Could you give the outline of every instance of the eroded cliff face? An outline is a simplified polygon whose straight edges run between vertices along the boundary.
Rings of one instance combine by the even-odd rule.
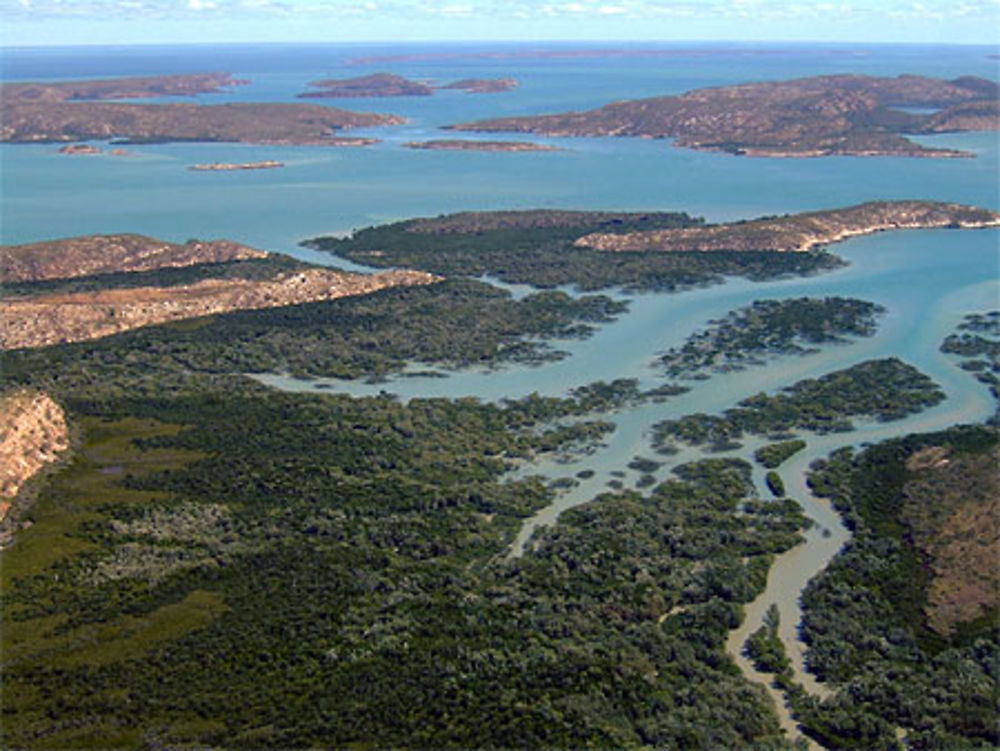
[[[143,271],[169,267],[180,267],[203,263],[216,263],[266,257],[266,252],[226,240],[190,241],[184,244],[175,244],[136,234],[86,236],[19,245],[0,246],[0,283],[27,282],[61,278],[71,278],[96,274]]]
[[[47,464],[56,460],[69,446],[69,434],[65,414],[61,407],[44,393],[21,389],[0,395],[0,522],[5,518],[11,507],[11,502],[26,482]]]
[[[980,228],[1000,225],[1000,214],[989,210],[955,204],[923,201],[886,201],[868,203],[841,209],[693,228],[667,229],[621,234],[591,234],[576,240],[575,245],[606,251],[770,251],[801,252],[844,240],[850,237],[889,230],[913,228]]]
[[[27,348],[94,339],[145,326],[229,311],[278,307],[370,293],[385,287],[433,283],[439,278],[425,272],[395,271],[372,275],[365,275],[316,268],[279,275],[270,280],[208,279],[189,285],[102,290],[95,292],[55,295],[44,295],[0,301],[0,349]]]

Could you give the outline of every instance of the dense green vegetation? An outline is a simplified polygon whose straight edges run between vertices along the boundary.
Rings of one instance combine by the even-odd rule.
[[[798,719],[827,746],[839,748],[898,748],[894,727],[904,727],[909,747],[920,749],[995,748],[1000,742],[996,721],[1000,632],[996,615],[965,623],[949,638],[928,628],[926,608],[930,575],[922,549],[914,545],[914,531],[907,517],[907,488],[914,478],[949,464],[915,464],[913,458],[948,450],[952,461],[996,450],[997,434],[993,428],[973,426],[898,439],[875,445],[856,455],[846,448],[817,465],[810,479],[816,494],[831,497],[855,535],[850,543],[803,593],[803,636],[809,645],[806,661],[813,672],[838,685],[837,695],[820,705],[800,694],[796,700]],[[947,494],[939,485],[936,503],[945,508],[960,509],[974,479],[964,469],[951,477],[955,487]],[[995,473],[995,463],[985,462],[979,472]]]
[[[749,498],[748,465],[726,459],[688,466],[646,498],[634,493],[607,495],[566,513],[532,542],[533,553],[511,562],[503,554],[522,518],[548,499],[538,481],[500,482],[507,460],[576,438],[527,430],[518,408],[439,399],[410,401],[271,393],[243,379],[190,376],[159,392],[122,395],[111,366],[89,397],[70,400],[71,415],[85,437],[74,461],[43,490],[27,517],[34,522],[3,555],[4,745],[20,748],[186,746],[233,748],[378,747],[454,748],[577,747],[781,748],[785,746],[763,695],[746,683],[722,652],[726,633],[739,619],[739,605],[762,589],[771,557],[795,543],[804,520],[795,504],[765,505]],[[684,612],[661,618],[679,604]]]
[[[773,496],[779,498],[785,496],[785,486],[779,474],[775,471],[771,470],[766,473],[765,482],[769,490]]]
[[[940,348],[942,352],[956,355],[962,359],[960,367],[974,373],[977,380],[989,386],[992,394],[1000,401],[1000,311],[992,311],[982,314],[970,314],[964,317],[963,322],[958,325],[957,331],[946,338]]]
[[[792,674],[791,662],[786,655],[784,645],[779,635],[780,614],[776,605],[772,603],[765,614],[762,627],[748,637],[744,649],[745,654],[752,660],[756,669],[762,672],[774,674],[781,680],[787,682]]]
[[[726,275],[758,279],[814,273],[843,265],[838,257],[822,252],[794,253],[733,251],[703,252],[605,252],[574,246],[574,240],[593,232],[626,232],[636,230],[699,226],[703,221],[681,213],[635,215],[591,212],[472,212],[433,219],[411,220],[362,229],[349,238],[323,237],[310,240],[303,244],[370,266],[416,268],[447,276],[492,276],[510,283],[529,283],[543,288],[571,284],[588,291],[614,287],[648,291],[670,291],[694,285],[718,282]]]
[[[780,466],[783,462],[806,447],[806,442],[800,439],[796,439],[767,445],[760,448],[754,453],[754,459],[760,464],[768,469],[775,469]]]
[[[720,321],[712,321],[708,327],[691,335],[680,348],[671,349],[659,359],[667,375],[674,377],[702,376],[711,371],[723,372],[759,363],[762,356],[773,355],[804,354],[816,351],[815,347],[802,346],[844,341],[846,336],[870,336],[876,331],[876,317],[885,310],[876,304],[856,299],[835,297],[821,298],[804,298],[755,301],[749,306],[729,313]]]
[[[561,356],[549,345],[526,337],[563,338],[588,336],[594,326],[622,313],[626,305],[598,295],[574,299],[558,291],[541,292],[516,301],[507,293],[476,281],[456,280],[434,285],[385,289],[367,296],[269,309],[237,312],[135,330],[100,340],[4,354],[4,372],[8,379],[37,381],[38,372],[51,372],[56,379],[83,385],[100,369],[114,365],[131,374],[168,370],[216,373],[286,371],[294,375],[355,377],[399,371],[412,359],[450,366],[489,365],[513,361],[537,362]]]
[[[4,296],[24,296],[48,294],[66,294],[113,289],[145,287],[167,287],[191,284],[207,279],[226,279],[269,280],[281,273],[314,267],[309,264],[281,254],[271,254],[266,257],[216,263],[204,263],[174,268],[163,268],[146,271],[98,274],[88,276],[27,282],[5,283],[3,287]]]
[[[726,410],[720,417],[698,413],[655,425],[655,441],[662,445],[673,439],[695,444],[708,442],[716,446],[730,444],[747,433],[764,434],[782,433],[795,429],[809,430],[819,433],[850,431],[853,427],[849,417],[873,417],[883,421],[896,420],[944,400],[944,395],[932,381],[915,368],[895,358],[864,362],[819,378],[800,381],[772,396],[762,393],[742,400],[737,407]]]

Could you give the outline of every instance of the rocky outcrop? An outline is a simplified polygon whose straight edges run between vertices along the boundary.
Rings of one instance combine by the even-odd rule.
[[[36,474],[41,468],[57,459],[69,447],[69,435],[65,414],[61,407],[45,394],[29,390],[18,390],[0,395],[0,521],[5,517],[10,508],[10,500],[16,496],[26,481]]]
[[[949,81],[916,76],[881,78],[856,75],[836,75],[693,90],[685,94],[611,103],[596,110],[539,116],[499,118],[451,126],[460,131],[544,133],[553,136],[630,136],[650,138],[673,138],[679,146],[751,156],[817,156],[838,155],[952,156],[969,155],[950,149],[926,147],[908,140],[903,134],[949,130],[994,129],[1000,127],[997,111],[998,85],[988,80],[968,76]],[[933,114],[911,114],[895,107],[925,107],[942,108]]]
[[[208,279],[187,285],[104,290],[91,292],[0,300],[0,349],[29,348],[94,339],[149,325],[231,311],[279,307],[364,294],[391,286],[429,284],[439,279],[429,273],[411,271],[394,271],[372,275],[353,274],[320,268],[282,274],[267,280],[228,279]]]
[[[71,155],[93,155],[102,153],[101,148],[86,144],[72,144],[61,147],[58,151],[60,154]]]
[[[66,142],[115,139],[122,143],[161,143],[177,141],[204,142],[231,142],[284,145],[327,145],[342,129],[402,124],[406,119],[392,115],[356,112],[306,103],[237,103],[214,105],[200,105],[185,103],[153,104],[59,101],[49,102],[13,101],[3,103],[0,141],[15,143]]]
[[[844,240],[850,237],[888,230],[930,228],[978,228],[1000,226],[1000,214],[989,210],[955,204],[924,201],[886,201],[868,203],[846,208],[692,228],[668,229],[618,234],[591,234],[577,239],[576,246],[606,251],[780,251],[801,252]]]
[[[265,257],[266,252],[225,240],[205,241],[190,241],[184,244],[171,243],[140,235],[122,234],[86,236],[29,244],[0,246],[0,283],[26,282],[109,273],[144,271],[169,267],[180,267],[205,263],[215,263]]]
[[[226,87],[247,84],[246,80],[236,79],[228,73],[211,73],[119,78],[62,82],[12,83],[0,85],[0,98],[6,102],[24,101],[31,102],[55,102],[73,100],[96,100],[146,98],[169,96],[187,96],[224,91]]]

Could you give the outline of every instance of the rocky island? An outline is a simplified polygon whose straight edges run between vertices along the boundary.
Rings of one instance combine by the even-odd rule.
[[[516,79],[512,78],[484,79],[476,78],[470,78],[456,81],[439,87],[441,89],[457,89],[471,94],[486,93],[498,93],[511,90],[517,87],[519,83]]]
[[[649,138],[673,138],[678,146],[750,156],[785,157],[812,157],[833,155],[954,157],[971,155],[956,150],[923,146],[904,136],[957,131],[997,129],[1000,124],[997,83],[968,75],[950,81],[910,75],[892,78],[855,75],[831,75],[782,81],[754,83],[693,90],[681,95],[616,102],[594,110],[538,116],[498,118],[450,126],[463,131],[539,133],[554,136],[629,136]],[[902,107],[927,107],[936,111],[922,114],[903,111]]]
[[[980,228],[1000,226],[1000,214],[990,210],[957,204],[926,201],[876,201],[845,208],[691,228],[672,228],[616,234],[598,233],[583,236],[575,241],[576,246],[608,251],[744,251],[805,252],[853,237],[889,230],[929,228]]]
[[[309,82],[309,86],[319,89],[298,94],[298,98],[362,98],[412,96],[430,96],[434,91],[429,85],[411,80],[398,75],[386,73],[377,73],[369,75],[345,79],[326,79]]]
[[[402,145],[409,149],[440,150],[480,151],[491,152],[521,152],[560,151],[557,147],[528,142],[512,141],[481,141],[462,139],[443,139],[413,142],[407,142]]]
[[[103,153],[101,149],[92,145],[86,144],[71,144],[61,147],[58,151],[58,153],[66,155],[95,155]]]
[[[227,267],[244,259],[268,259],[269,254],[225,241],[176,245],[138,236],[91,236],[3,249],[4,278],[20,280],[19,295],[0,298],[0,349],[17,349],[93,339],[148,325],[230,311],[280,307],[368,293],[390,286],[431,284],[438,278],[423,272],[393,271],[372,275],[350,273],[289,261],[287,265],[227,273]],[[52,291],[41,284],[36,292],[25,282],[82,276],[86,271],[114,276],[120,283],[123,272],[154,271],[195,265],[206,273],[193,274],[188,282],[167,284],[164,279],[140,276],[131,282],[116,284],[106,277],[85,291]],[[21,263],[9,269],[7,260],[14,257]]]
[[[188,169],[192,171],[228,171],[251,170],[258,170],[278,168],[286,166],[282,162],[273,160],[267,160],[263,161],[242,163],[208,163],[191,165]]]

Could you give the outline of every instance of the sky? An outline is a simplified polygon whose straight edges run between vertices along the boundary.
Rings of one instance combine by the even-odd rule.
[[[793,40],[978,44],[1000,44],[1000,0],[685,0],[0,0],[0,45],[119,44],[235,42],[313,42],[459,40],[606,40],[673,41],[708,40],[772,41]]]

